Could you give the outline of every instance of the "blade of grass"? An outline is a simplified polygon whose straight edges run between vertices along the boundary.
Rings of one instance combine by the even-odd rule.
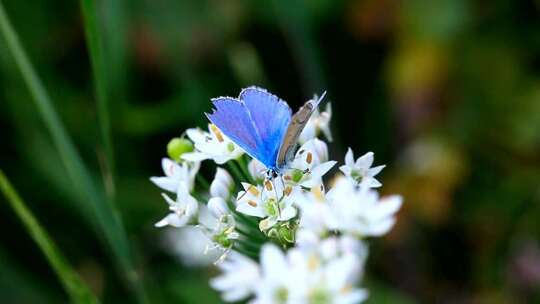
[[[104,30],[100,30],[98,20],[96,4],[94,0],[81,0],[81,7],[83,15],[85,34],[91,62],[95,92],[95,96],[97,101],[98,117],[105,153],[103,164],[103,170],[104,182],[107,194],[112,198],[114,195],[114,158],[111,135],[111,128],[109,110],[110,89],[108,85],[109,76],[107,73],[104,52],[103,38],[100,34]]]
[[[129,283],[136,293],[139,302],[145,302],[144,292],[135,271],[128,240],[119,216],[113,205],[107,202],[105,195],[96,186],[89,172],[75,148],[57,114],[47,92],[29,60],[19,41],[19,39],[10,22],[5,11],[2,1],[0,1],[0,31],[4,37],[8,48],[29,90],[31,95],[59,153],[63,163],[68,173],[68,178],[73,182],[74,192],[80,193],[79,206],[88,216],[98,235],[103,236],[106,243],[111,249],[116,266],[122,275]]]
[[[37,244],[55,272],[73,303],[99,303],[98,299],[93,295],[89,288],[67,261],[56,246],[45,230],[33,215],[11,184],[0,168],[0,188],[7,200],[28,231],[32,238]]]

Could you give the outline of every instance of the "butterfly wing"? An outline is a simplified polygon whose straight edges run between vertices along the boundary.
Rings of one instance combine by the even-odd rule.
[[[212,100],[215,107],[214,113],[207,114],[208,119],[214,124],[227,136],[254,158],[258,160],[268,168],[275,168],[278,151],[290,121],[291,117],[291,111],[289,106],[279,98],[263,89],[255,87],[250,87],[241,91],[239,99],[227,97],[220,97]]]
[[[270,168],[276,167],[276,163],[279,150],[287,129],[291,120],[291,110],[287,103],[276,96],[261,88],[255,87],[250,87],[243,90],[240,94],[239,98],[245,105],[248,110],[257,131],[262,141],[264,152],[266,156],[264,163]]]
[[[305,103],[292,117],[289,125],[285,134],[279,150],[276,163],[278,168],[283,168],[290,159],[292,159],[294,152],[294,148],[297,142],[300,135],[307,123],[312,114],[326,94],[325,92],[316,100],[310,100]]]
[[[253,123],[245,104],[236,99],[228,97],[218,97],[220,98],[211,99],[215,108],[213,112],[206,114],[209,120],[215,125],[228,137],[248,154],[252,157],[257,159],[265,164],[264,160],[266,156],[261,148],[262,146],[262,142]]]

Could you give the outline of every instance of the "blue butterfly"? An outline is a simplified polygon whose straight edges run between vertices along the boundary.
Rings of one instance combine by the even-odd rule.
[[[317,100],[311,100],[307,102],[293,115],[291,109],[287,103],[264,89],[256,87],[249,87],[242,90],[238,98],[226,97],[220,97],[212,99],[215,108],[213,112],[205,116],[228,137],[248,154],[266,166],[267,170],[267,178],[276,177],[278,173],[285,168],[294,155],[298,138],[312,114],[324,96],[324,94]]]

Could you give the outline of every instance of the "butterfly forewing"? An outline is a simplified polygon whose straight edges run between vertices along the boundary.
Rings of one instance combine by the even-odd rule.
[[[258,159],[262,162],[265,156],[260,154],[262,151],[258,148],[262,146],[262,141],[257,133],[251,120],[248,110],[245,105],[236,99],[228,97],[220,97],[218,98],[212,99],[215,110],[211,113],[207,114],[208,119],[215,125],[228,137],[239,146],[247,153],[254,158]]]
[[[240,94],[239,98],[245,105],[248,110],[257,131],[262,141],[263,147],[260,147],[266,156],[266,164],[268,168],[274,168],[276,164],[277,156],[291,118],[291,110],[287,103],[263,89],[255,87],[250,87],[243,90]]]

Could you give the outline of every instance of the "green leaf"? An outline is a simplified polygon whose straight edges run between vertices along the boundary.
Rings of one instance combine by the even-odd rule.
[[[24,225],[33,239],[37,244],[55,272],[73,303],[99,303],[97,299],[92,293],[88,287],[82,280],[78,274],[67,261],[58,249],[53,241],[42,227],[23,201],[4,174],[0,169],[0,189],[13,209]]]
[[[103,40],[100,34],[104,32],[99,27],[96,4],[94,0],[81,0],[81,6],[84,19],[84,26],[87,44],[89,52],[92,69],[98,113],[98,120],[100,127],[105,153],[105,160],[103,166],[103,171],[104,181],[107,192],[112,197],[114,193],[114,158],[111,135],[111,127],[109,110],[110,92],[108,81],[109,77],[107,73]]]
[[[145,302],[144,294],[136,273],[127,237],[119,216],[114,207],[106,198],[103,192],[97,188],[89,172],[68,135],[53,105],[47,92],[29,60],[8,18],[3,5],[0,0],[0,31],[4,38],[8,49],[15,60],[16,65],[19,69],[42,118],[52,138],[53,142],[68,173],[67,178],[72,181],[74,193],[79,193],[78,206],[96,230],[97,234],[104,237],[104,241],[111,249],[116,266],[120,272],[133,288],[139,301]]]

